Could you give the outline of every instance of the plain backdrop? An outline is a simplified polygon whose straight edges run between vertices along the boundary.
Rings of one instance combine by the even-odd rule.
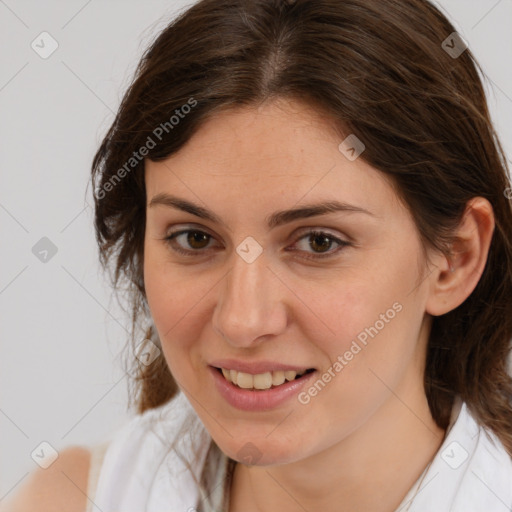
[[[169,0],[90,0],[56,1],[0,0],[0,41],[2,64],[0,68],[0,216],[2,256],[0,270],[1,344],[0,369],[0,499],[12,491],[37,467],[30,455],[45,441],[58,451],[70,445],[91,445],[104,439],[134,414],[127,409],[127,378],[122,369],[119,355],[128,338],[129,320],[113,298],[106,278],[100,271],[93,229],[91,187],[87,188],[92,158],[116,111],[143,50],[176,13],[192,2]],[[444,0],[437,2],[469,44],[490,80],[486,86],[493,119],[508,156],[512,155],[512,0]],[[48,251],[45,262],[35,255],[41,247]],[[46,38],[37,53],[30,44]],[[51,50],[53,44],[59,47],[45,59],[39,53]]]

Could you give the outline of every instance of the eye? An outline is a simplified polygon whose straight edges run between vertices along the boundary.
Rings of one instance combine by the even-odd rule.
[[[304,257],[308,259],[316,259],[330,257],[334,256],[344,248],[351,245],[351,243],[340,239],[329,233],[317,230],[313,230],[308,232],[295,243],[293,247],[302,245],[302,247],[307,250],[299,249],[302,252],[307,252],[308,247],[314,250]],[[338,246],[334,251],[330,250],[334,244]],[[293,248],[287,250],[296,251],[297,249]]]
[[[340,239],[329,233],[318,230],[310,230],[298,239],[292,247],[285,250],[308,253],[308,248],[314,250],[308,254],[301,257],[308,259],[317,259],[331,257],[335,255],[345,247],[352,244]],[[173,251],[186,256],[197,256],[205,250],[211,248],[210,243],[213,238],[213,236],[203,231],[195,229],[189,229],[173,232],[163,239],[166,244],[170,246]],[[334,244],[338,247],[334,250],[331,250]]]
[[[174,251],[175,251],[181,254],[188,255],[194,255],[191,253],[196,253],[208,247],[208,244],[213,237],[207,233],[199,230],[192,230],[183,230],[172,233],[163,239]],[[183,249],[183,245],[187,246],[192,249]]]

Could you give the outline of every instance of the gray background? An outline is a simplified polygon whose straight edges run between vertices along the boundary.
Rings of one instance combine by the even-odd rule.
[[[134,414],[127,410],[127,379],[121,367],[120,353],[126,341],[129,321],[112,296],[107,282],[99,269],[92,219],[91,187],[86,190],[93,154],[111,122],[143,49],[177,12],[191,1],[163,1],[103,0],[46,1],[0,0],[0,41],[2,64],[0,71],[0,170],[1,174],[0,211],[2,254],[0,269],[1,342],[0,462],[0,499],[16,487],[37,467],[29,455],[44,440],[58,451],[70,445],[90,445],[104,439]],[[487,87],[492,115],[508,156],[512,155],[512,0],[445,0],[437,2],[463,35],[491,81]],[[45,60],[31,48],[31,42],[45,30],[58,42],[58,49]],[[45,264],[32,253],[33,246],[43,237],[48,237],[58,250]]]

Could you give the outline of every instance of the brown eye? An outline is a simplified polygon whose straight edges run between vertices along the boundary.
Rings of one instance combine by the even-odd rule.
[[[335,255],[346,247],[351,245],[351,243],[340,239],[329,233],[318,231],[310,231],[298,239],[291,250],[305,254],[301,257],[308,259],[314,259],[327,258]],[[330,250],[334,247],[334,250]]]
[[[333,243],[332,238],[324,234],[309,234],[309,243],[311,248],[315,250],[315,252],[320,252],[322,253],[328,251],[331,247]]]
[[[187,234],[186,240],[190,247],[197,249],[201,249],[205,248],[208,244],[209,240],[211,237],[205,233],[197,231],[188,231]]]
[[[175,251],[181,254],[190,255],[203,252],[202,250],[207,248],[212,238],[212,236],[202,231],[196,230],[180,230],[182,231],[175,232],[164,238],[164,242],[168,245]]]

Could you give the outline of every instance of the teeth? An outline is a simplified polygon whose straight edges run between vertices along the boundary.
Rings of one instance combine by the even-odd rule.
[[[222,372],[226,380],[244,389],[253,389],[264,390],[269,389],[273,386],[278,386],[282,384],[286,381],[291,381],[305,373],[305,370],[299,372],[293,371],[284,371],[280,370],[276,371],[253,375],[245,372],[239,372],[222,368]]]
[[[247,389],[253,388],[253,376],[249,374],[241,372],[238,372],[237,377],[237,385],[242,388]]]
[[[289,381],[294,380],[297,374],[297,372],[292,370],[293,371],[285,371],[284,374],[285,379]]]
[[[264,390],[265,389],[269,389],[272,385],[272,376],[271,372],[265,372],[267,373],[254,375],[252,378],[253,382],[253,387],[256,389]]]
[[[272,384],[275,386],[282,385],[285,381],[285,375],[284,371],[280,370],[278,371],[272,372]]]

